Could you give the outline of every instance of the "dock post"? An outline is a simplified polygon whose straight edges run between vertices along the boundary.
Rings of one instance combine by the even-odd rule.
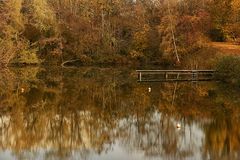
[[[169,73],[165,72],[165,77],[166,81],[168,78],[168,74]]]
[[[142,79],[142,73],[140,71],[139,76],[139,80],[141,83]]]
[[[196,71],[192,71],[192,80],[197,80],[198,74]]]

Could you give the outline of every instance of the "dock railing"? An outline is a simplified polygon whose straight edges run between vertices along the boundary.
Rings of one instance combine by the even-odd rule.
[[[156,82],[175,81],[207,81],[215,79],[214,78],[214,74],[217,72],[214,70],[136,70],[138,74],[138,81],[141,82]]]

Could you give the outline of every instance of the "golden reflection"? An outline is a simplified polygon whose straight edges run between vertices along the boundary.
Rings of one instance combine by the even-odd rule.
[[[127,69],[116,69],[82,68],[75,70],[65,70],[53,69],[49,70],[36,68],[26,68],[12,71],[7,70],[1,71],[0,90],[0,150],[9,150],[18,157],[25,156],[33,156],[37,153],[44,151],[46,157],[61,158],[74,156],[76,152],[85,160],[92,155],[102,155],[113,151],[117,144],[128,153],[141,152],[147,157],[161,157],[165,159],[183,159],[188,158],[209,159],[239,159],[240,142],[239,115],[239,97],[234,93],[230,93],[226,96],[227,91],[215,83],[166,83],[142,84],[135,82],[134,72]]]

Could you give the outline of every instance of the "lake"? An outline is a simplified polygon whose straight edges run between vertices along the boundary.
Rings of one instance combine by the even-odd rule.
[[[51,67],[47,68],[27,67],[25,68],[11,68],[0,71],[0,159],[41,160],[56,160],[60,159],[67,160],[114,160],[185,160],[234,160],[240,159],[240,96],[239,91],[217,82],[138,83],[135,70],[130,67],[113,68],[86,67],[65,69]]]

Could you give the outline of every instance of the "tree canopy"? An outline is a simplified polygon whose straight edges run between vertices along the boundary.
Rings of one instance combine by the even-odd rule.
[[[142,0],[133,1],[129,0],[90,0],[92,1],[83,0],[19,0],[0,1],[0,62],[2,66],[11,63],[17,63],[30,64],[43,63],[58,64],[64,61],[72,59],[78,59],[80,63],[84,64],[89,63],[96,63],[123,64],[131,62],[150,63],[157,63],[165,61],[175,62],[177,58],[176,54],[181,58],[186,54],[188,54],[204,46],[207,41],[231,41],[238,42],[240,38],[240,4],[239,0]]]

